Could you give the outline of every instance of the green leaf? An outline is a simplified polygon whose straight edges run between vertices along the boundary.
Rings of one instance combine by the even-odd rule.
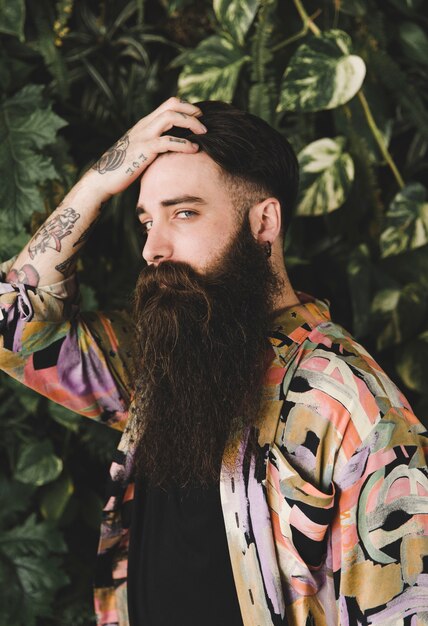
[[[78,432],[81,422],[81,416],[66,408],[60,405],[50,401],[48,407],[49,414],[55,421],[63,426],[67,429],[73,432]]]
[[[52,7],[43,3],[38,2],[37,4],[30,4],[30,9],[37,32],[37,37],[32,41],[31,46],[42,55],[48,69],[55,81],[57,90],[63,99],[68,98],[70,84],[67,67],[63,55],[55,44],[55,41],[57,36],[54,30],[52,20],[49,15],[52,11]]]
[[[412,283],[401,289],[383,289],[377,293],[372,303],[372,312],[375,324],[379,330],[376,336],[376,346],[378,350],[382,350],[393,345],[397,345],[414,335],[415,331],[426,319],[427,309],[427,300],[426,291],[421,285]]]
[[[300,111],[305,112],[332,109],[346,103],[358,92],[364,80],[366,70],[364,61],[360,57],[350,54],[351,40],[347,34],[338,30],[330,30],[317,37],[313,37],[299,47],[291,59],[282,80],[280,100],[277,111]]]
[[[60,519],[70,498],[74,492],[74,486],[73,482],[68,474],[63,473],[57,480],[50,484],[44,489],[40,504],[40,509],[45,519],[55,522]]]
[[[428,244],[428,204],[426,200],[426,189],[419,183],[412,183],[403,188],[394,198],[385,216],[384,228],[380,238],[380,244],[382,257],[386,257],[399,254]]]
[[[4,261],[19,253],[29,240],[29,234],[22,229],[18,231],[14,228],[10,222],[2,219],[2,215],[0,212],[0,260]]]
[[[427,373],[428,351],[428,331],[425,331],[416,338],[406,343],[397,350],[396,363],[397,370],[401,379],[408,388],[421,393],[426,393],[427,389]]]
[[[193,50],[188,51],[179,57],[178,62],[185,63],[178,81],[179,92],[182,97],[191,101],[210,99],[218,99],[230,102],[233,97],[241,68],[251,57],[242,54],[242,49],[236,47],[233,43],[224,37],[218,35],[214,35],[203,41]]]
[[[260,0],[213,0],[213,6],[216,17],[226,32],[230,33],[237,43],[241,45],[244,44],[246,35],[254,19],[260,4]]]
[[[24,512],[28,507],[35,489],[33,486],[23,484],[16,481],[11,481],[0,475],[0,526],[4,528],[7,523],[13,523],[17,514]]]
[[[14,478],[24,483],[40,486],[55,480],[60,474],[63,468],[62,460],[54,454],[51,441],[47,440],[42,442],[34,441],[24,444],[21,449],[16,466],[14,474]]]
[[[366,0],[338,0],[337,4],[340,11],[346,14],[351,15],[356,17],[360,17],[366,14],[367,10],[367,4]]]
[[[334,139],[326,138],[320,139],[308,145],[299,153],[298,158],[301,170],[300,190],[296,214],[300,216],[309,216],[320,215],[331,212],[339,208],[344,202],[350,190],[354,176],[354,166],[351,156],[343,151],[345,140],[342,136]]]
[[[65,544],[59,532],[46,522],[38,523],[32,514],[22,525],[5,532],[0,533],[0,589],[2,589],[2,610],[1,617],[7,619],[3,623],[33,626],[37,616],[49,615],[52,603],[56,591],[65,585],[69,581],[63,572],[57,555],[65,552]]]
[[[413,22],[403,22],[399,27],[399,37],[404,52],[408,58],[412,61],[426,65],[428,64],[428,37],[425,31],[418,25]]]
[[[25,4],[25,0],[0,0],[0,32],[18,37],[22,42],[24,39]]]
[[[251,86],[249,94],[249,112],[263,119],[272,125],[274,124],[275,118],[275,104],[276,100],[275,85],[273,81],[266,83],[257,83]]]
[[[2,184],[0,188],[0,210],[11,217],[19,227],[35,211],[43,211],[44,206],[39,189],[40,184],[49,179],[56,179],[57,172],[50,158],[42,154],[43,148],[55,141],[57,131],[67,123],[51,111],[51,104],[46,104],[42,95],[43,87],[29,84],[12,97],[2,102],[0,106],[0,167],[3,171]]]

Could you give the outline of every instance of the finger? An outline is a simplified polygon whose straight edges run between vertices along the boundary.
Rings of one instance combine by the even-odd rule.
[[[145,128],[155,119],[161,114],[167,111],[174,111],[181,112],[190,116],[198,117],[202,115],[201,109],[190,103],[183,101],[176,97],[171,97],[163,103],[152,112],[137,122],[133,128]]]
[[[154,150],[158,153],[173,152],[189,153],[190,154],[196,153],[199,149],[198,144],[193,143],[188,140],[181,138],[166,135],[159,138],[151,142]]]
[[[155,118],[150,125],[150,132],[152,132],[159,135],[169,130],[174,126],[188,129],[194,133],[199,134],[206,133],[207,131],[206,127],[195,117],[182,112],[167,110],[162,113]],[[147,127],[144,132],[149,132],[149,128]]]
[[[186,114],[195,116],[202,115],[202,110],[195,105],[183,99],[174,96],[170,98],[158,107],[157,111],[162,112],[169,110],[173,110],[186,113]]]

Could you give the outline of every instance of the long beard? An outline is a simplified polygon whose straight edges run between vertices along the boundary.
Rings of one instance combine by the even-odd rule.
[[[184,263],[164,263],[146,268],[141,272],[135,292],[134,308],[137,336],[134,365],[135,379],[134,416],[137,440],[135,456],[137,472],[153,485],[165,485],[172,482],[181,486],[196,484],[204,486],[219,480],[222,458],[228,459],[227,453],[248,428],[256,424],[261,396],[262,381],[269,356],[269,344],[267,338],[272,311],[273,298],[279,283],[262,248],[255,242],[246,219],[220,262],[202,276]]]

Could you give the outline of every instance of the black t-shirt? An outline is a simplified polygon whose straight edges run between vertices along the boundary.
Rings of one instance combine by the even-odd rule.
[[[230,561],[218,485],[207,488],[182,488],[172,486],[167,489],[147,487],[141,480],[136,485],[130,532],[128,583],[128,601],[130,622],[131,626],[228,626],[243,626]]]

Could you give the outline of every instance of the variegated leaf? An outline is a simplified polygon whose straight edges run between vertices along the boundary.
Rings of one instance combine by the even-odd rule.
[[[246,35],[254,19],[260,4],[260,0],[214,0],[213,7],[218,20],[226,32],[230,33],[235,40],[242,46],[245,40]]]
[[[308,145],[299,153],[298,158],[301,170],[300,192],[297,209],[297,215],[304,216],[313,216],[331,212],[339,208],[345,201],[351,187],[354,177],[354,165],[351,156],[343,151],[345,139],[340,136],[335,139],[325,138],[316,141]]]
[[[305,112],[332,109],[349,101],[359,90],[364,80],[366,70],[364,61],[360,57],[350,54],[351,42],[350,37],[344,32],[337,30],[331,30],[311,39],[299,47],[291,59],[284,75],[281,86],[281,94],[277,111],[300,111]]]
[[[386,214],[384,228],[380,238],[381,253],[384,258],[389,256],[396,255],[428,244],[428,203],[426,200],[426,189],[419,183],[413,183],[408,185],[397,194],[393,200]]]
[[[218,99],[226,101],[232,101],[241,68],[251,58],[242,54],[242,50],[225,37],[214,35],[203,41],[193,50],[188,51],[181,56],[181,61],[185,63],[178,81],[179,93],[182,97],[192,101],[211,99]]]
[[[420,284],[412,283],[402,288],[385,288],[377,293],[372,303],[371,309],[374,322],[379,328],[376,338],[376,346],[378,350],[382,350],[393,345],[398,345],[413,335],[415,330],[426,318],[427,302],[426,291]]]

